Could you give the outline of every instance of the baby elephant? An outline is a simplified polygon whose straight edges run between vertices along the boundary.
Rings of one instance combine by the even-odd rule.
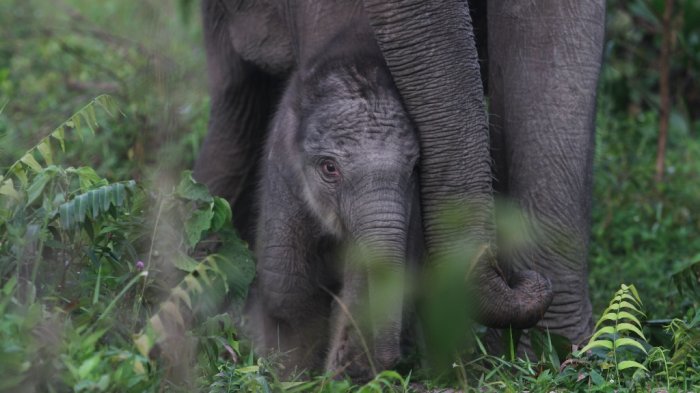
[[[403,320],[403,285],[408,262],[416,260],[422,251],[415,165],[419,155],[417,135],[403,107],[381,54],[372,37],[358,37],[354,34],[335,39],[301,71],[292,76],[275,117],[263,155],[260,206],[256,245],[258,263],[253,305],[253,325],[258,335],[257,349],[281,351],[286,355],[286,371],[323,369],[361,380],[395,364],[399,357]]]

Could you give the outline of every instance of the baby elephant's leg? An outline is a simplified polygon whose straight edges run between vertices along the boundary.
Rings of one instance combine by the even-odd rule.
[[[319,369],[322,365],[323,349],[327,343],[328,319],[330,312],[330,296],[321,288],[320,279],[321,267],[311,251],[315,248],[310,233],[308,221],[303,219],[303,213],[289,204],[271,202],[262,215],[258,235],[258,244],[257,289],[259,301],[257,318],[263,338],[257,342],[266,351],[278,351],[283,354],[286,367],[283,374],[290,376],[296,371]]]

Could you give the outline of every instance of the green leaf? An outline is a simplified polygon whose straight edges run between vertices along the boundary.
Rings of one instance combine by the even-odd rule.
[[[205,185],[198,183],[192,178],[192,171],[183,171],[180,182],[176,189],[176,194],[180,197],[184,199],[209,203],[213,201],[213,198]]]
[[[25,164],[29,167],[35,172],[39,172],[42,170],[42,166],[38,163],[32,154],[32,150],[31,150],[25,154],[20,160],[21,162]]]
[[[83,195],[79,195],[76,199],[78,203],[77,202],[78,212],[78,222],[84,222],[89,205],[89,199],[87,194],[81,194]]]
[[[88,204],[90,208],[90,217],[93,219],[97,218],[100,212],[99,193],[98,195],[99,190],[95,190],[91,191],[87,194]]]
[[[621,311],[617,312],[610,312],[603,315],[596,324],[596,330],[599,325],[605,321],[613,321],[613,322],[617,321],[626,320],[633,323],[641,328],[641,322],[632,314],[626,311]]]
[[[612,311],[616,311],[624,308],[641,314],[644,315],[644,314],[637,306],[632,304],[632,303],[625,301],[618,301],[620,302],[615,302],[610,304],[606,310],[605,312]]]
[[[199,210],[192,213],[192,214],[185,224],[185,230],[188,247],[192,247],[200,241],[203,233],[211,228],[211,223],[215,213],[211,210]]]
[[[255,365],[251,366],[243,367],[237,369],[238,372],[244,374],[252,373],[256,373],[259,372],[259,366]]]
[[[126,198],[126,193],[124,184],[120,183],[118,183],[117,182],[115,191],[116,193],[116,206],[121,206],[123,205]]]
[[[54,170],[44,170],[39,173],[33,180],[27,189],[27,205],[31,205],[42,193],[44,189],[48,182],[52,180],[57,172]]]
[[[613,349],[613,342],[609,340],[592,340],[585,346],[579,351],[579,354],[582,354],[593,348],[603,348],[611,350]]]
[[[19,165],[18,165],[11,167],[10,171],[16,178],[20,180],[20,183],[22,187],[27,187],[28,183],[28,179],[26,173],[23,168]]]
[[[60,147],[63,152],[65,152],[65,131],[63,126],[59,126],[55,131],[50,134],[50,136],[57,140],[59,143]]]
[[[3,179],[5,178],[0,177],[0,195],[5,195],[15,200],[20,200],[20,194],[15,190],[13,180],[10,178]]]
[[[195,260],[187,255],[183,253],[178,253],[178,255],[174,258],[173,263],[174,266],[179,269],[185,271],[189,273],[193,271],[198,267],[199,263]]]
[[[642,304],[641,299],[635,286],[633,285],[629,285],[628,288],[629,290],[640,305]]]
[[[96,354],[84,361],[78,369],[78,376],[82,379],[86,379],[92,370],[100,363],[101,359],[100,354]]]
[[[80,167],[75,170],[75,172],[78,176],[79,181],[81,190],[86,191],[90,189],[99,184],[103,185],[107,184],[95,171],[92,167]]]
[[[631,338],[623,337],[624,338],[619,338],[614,341],[614,344],[615,348],[619,348],[623,346],[632,346],[637,348],[641,350],[645,353],[647,353],[646,349],[637,341]]]
[[[42,157],[47,165],[52,165],[53,163],[53,156],[50,143],[48,138],[44,138],[37,146],[37,149],[40,153]]]
[[[624,322],[622,323],[618,323],[617,326],[617,332],[625,332],[630,331],[635,333],[641,339],[646,341],[646,339],[641,330],[636,326],[629,323]]]
[[[222,198],[214,197],[213,208],[212,206],[214,215],[212,219],[211,226],[211,231],[217,231],[221,229],[224,225],[231,223],[232,215],[230,206],[228,202]]]
[[[627,292],[624,292],[619,294],[614,297],[613,302],[619,302],[623,300],[621,299],[627,299],[635,303],[634,307],[637,309],[642,306],[641,305],[641,301],[637,299],[631,294]]]
[[[175,286],[171,291],[171,295],[170,296],[175,299],[177,299],[182,302],[190,309],[192,309],[192,301],[190,295],[183,289],[179,286]]]
[[[595,340],[596,339],[600,336],[604,334],[611,334],[611,335],[615,333],[615,327],[613,326],[605,326],[595,331],[595,332],[591,338],[591,340]]]
[[[76,196],[70,201],[64,203],[59,206],[59,214],[61,218],[61,224],[65,229],[69,229],[75,224],[84,222],[87,213],[93,219],[97,219],[100,215],[109,211],[111,204],[116,207],[120,207],[125,203],[127,196],[126,190],[134,188],[136,182],[130,181],[126,183],[121,183],[109,184]]]
[[[630,368],[635,368],[642,369],[646,371],[649,371],[646,367],[639,363],[635,361],[631,360],[627,360],[619,362],[617,366],[618,370],[624,370]]]
[[[102,211],[106,211],[109,209],[110,203],[110,199],[109,195],[108,188],[104,187],[102,187],[98,189],[93,191],[98,197],[98,206],[100,207]]]
[[[602,375],[595,370],[592,370],[590,374],[591,380],[594,385],[599,386],[604,385],[606,382]]]
[[[59,213],[61,225],[66,230],[72,227],[73,221],[72,219],[73,215],[74,203],[68,202],[70,203],[65,203],[59,206]]]
[[[111,116],[116,116],[116,114],[119,110],[115,102],[111,96],[103,94],[95,98],[95,102],[99,105]]]

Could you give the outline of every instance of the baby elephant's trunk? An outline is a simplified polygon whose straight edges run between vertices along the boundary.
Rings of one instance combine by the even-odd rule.
[[[394,366],[400,356],[400,341],[401,337],[407,241],[410,209],[410,193],[405,193],[403,187],[387,187],[375,186],[370,190],[366,188],[351,204],[352,213],[348,229],[354,242],[348,251],[343,280],[342,299],[354,299],[358,303],[348,308],[351,315],[348,321],[355,332],[359,331],[363,334],[354,338],[361,340],[360,345],[365,353],[356,355],[357,363],[366,369],[368,360],[374,373]],[[342,336],[343,327],[335,329],[334,334]],[[353,364],[346,368],[347,373],[352,375]],[[332,344],[335,348],[337,341],[334,337]]]

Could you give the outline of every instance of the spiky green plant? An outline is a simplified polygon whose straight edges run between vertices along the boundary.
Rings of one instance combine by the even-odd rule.
[[[645,317],[641,300],[634,285],[628,285],[622,284],[620,289],[615,294],[595,326],[595,331],[590,340],[576,355],[581,356],[592,350],[600,349],[604,351],[602,356],[612,362],[618,387],[620,383],[620,373],[625,370],[634,369],[649,371],[642,363],[646,358],[648,353],[645,347],[648,343],[642,331],[642,324],[640,319]],[[638,351],[641,355],[634,352]]]

